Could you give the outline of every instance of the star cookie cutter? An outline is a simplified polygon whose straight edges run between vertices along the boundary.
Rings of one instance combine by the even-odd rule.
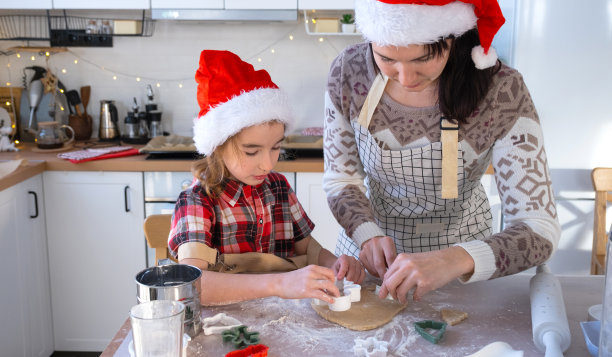
[[[355,344],[353,350],[355,356],[360,357],[386,357],[388,350],[388,342],[384,341],[380,341],[374,337],[368,337],[366,340],[358,338],[354,340]]]
[[[447,324],[443,322],[430,320],[425,320],[423,321],[415,322],[414,325],[417,332],[424,338],[428,341],[434,344],[437,344],[443,336],[446,330]]]
[[[225,357],[266,357],[268,354],[268,346],[261,344],[257,344],[255,345],[251,345],[243,349],[239,350],[232,351],[226,354]]]
[[[247,326],[243,325],[239,325],[241,326],[234,327],[221,333],[222,334],[223,342],[230,342],[237,348],[243,348],[247,346],[252,345],[259,344],[260,340],[259,336],[259,332],[255,332],[247,331]]]
[[[214,316],[202,319],[203,325],[203,330],[205,335],[219,334],[232,328],[242,325],[240,321],[234,318],[223,313],[219,313]]]

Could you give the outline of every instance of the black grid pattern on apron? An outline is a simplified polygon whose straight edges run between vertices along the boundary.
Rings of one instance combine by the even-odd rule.
[[[458,242],[487,238],[491,233],[492,216],[486,195],[480,181],[468,181],[464,175],[461,149],[458,158],[458,181],[459,197],[455,199],[441,199],[441,144],[438,142],[418,148],[402,150],[383,150],[369,131],[357,123],[352,122],[361,162],[367,175],[364,181],[378,226],[389,236],[394,238],[398,252],[421,252],[446,248]],[[334,253],[358,256],[359,248],[342,230]]]

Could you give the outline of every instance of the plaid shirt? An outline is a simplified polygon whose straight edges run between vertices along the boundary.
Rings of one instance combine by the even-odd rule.
[[[209,197],[201,185],[197,183],[181,193],[177,201],[169,235],[169,248],[172,255],[176,258],[179,245],[186,242],[201,242],[223,253],[233,253],[256,252],[272,253],[280,257],[295,257],[295,242],[309,236],[315,226],[306,214],[286,179],[282,174],[271,172],[259,186],[249,186],[233,180],[227,180],[223,191],[217,199]]]

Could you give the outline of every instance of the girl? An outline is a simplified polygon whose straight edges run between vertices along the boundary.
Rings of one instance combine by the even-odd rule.
[[[194,125],[194,141],[198,151],[206,157],[195,163],[193,169],[197,182],[179,195],[173,217],[169,241],[170,250],[180,263],[194,265],[202,270],[201,305],[224,304],[270,296],[285,298],[316,298],[329,302],[340,293],[334,282],[343,278],[360,283],[365,277],[365,270],[355,258],[344,255],[338,258],[320,246],[310,235],[314,225],[307,216],[284,176],[272,171],[279,158],[280,146],[290,122],[291,112],[283,94],[272,81],[265,70],[254,71],[253,67],[231,52],[206,50],[201,53],[199,69],[196,73],[200,114]]]

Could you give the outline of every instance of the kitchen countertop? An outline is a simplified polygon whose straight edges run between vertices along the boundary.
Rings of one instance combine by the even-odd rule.
[[[31,150],[36,146],[32,143],[25,143],[17,146],[21,151],[17,152],[0,152],[0,161],[11,160],[24,160],[24,164],[14,172],[0,179],[0,190],[3,190],[15,184],[23,181],[44,171],[122,171],[141,172],[152,171],[167,171],[190,172],[192,160],[178,160],[164,159],[146,160],[147,155],[138,155],[125,157],[91,161],[75,164],[57,157],[58,152],[36,152]],[[281,172],[323,172],[323,159],[315,158],[313,159],[298,159],[278,162],[273,170]],[[140,148],[144,145],[129,145],[135,148]],[[84,143],[77,143],[76,149]]]
[[[503,341],[509,344],[516,350],[524,350],[524,357],[543,356],[533,343],[529,289],[530,274],[519,274],[487,281],[482,281],[471,284],[462,284],[456,281],[436,291],[429,293],[419,302],[410,302],[407,308],[386,325],[370,331],[353,331],[324,320],[311,309],[309,299],[297,300],[285,300],[277,298],[268,298],[223,306],[202,307],[201,317],[209,317],[221,312],[238,319],[252,331],[260,332],[261,343],[270,347],[269,356],[351,356],[355,338],[365,338],[373,336],[390,343],[388,356],[467,356],[496,341]],[[559,276],[564,298],[572,340],[564,357],[584,357],[589,356],[579,323],[588,319],[588,307],[602,302],[604,276]],[[448,327],[442,340],[436,345],[427,342],[414,330],[413,323],[422,320],[440,320],[439,312],[441,308],[461,309],[470,315],[460,324]],[[222,356],[233,349],[225,344],[219,335],[206,336],[201,333],[190,342],[187,348],[187,357]],[[131,326],[128,318],[101,356],[129,356],[128,347],[131,337]]]

